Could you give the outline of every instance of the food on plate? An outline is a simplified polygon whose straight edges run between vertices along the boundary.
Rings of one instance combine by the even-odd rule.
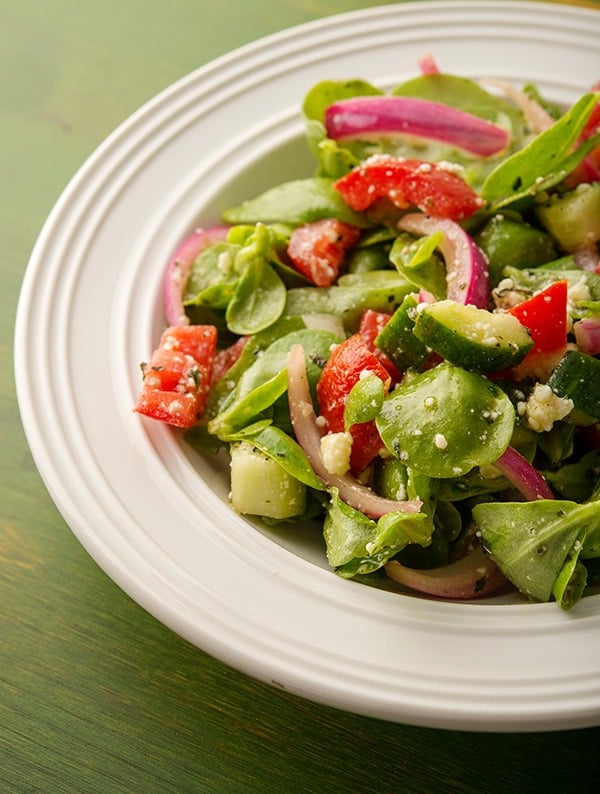
[[[442,72],[430,56],[419,74],[387,92],[360,79],[321,82],[311,88],[303,101],[307,143],[316,160],[314,174],[274,186],[224,211],[221,225],[193,232],[179,245],[167,267],[164,282],[165,331],[145,365],[136,411],[186,432],[186,441],[211,455],[225,449],[231,461],[231,504],[236,511],[273,523],[314,521],[330,565],[342,577],[373,581],[386,577],[403,589],[445,599],[473,599],[514,587],[525,597],[569,609],[598,581],[600,546],[600,95],[591,90],[566,109],[553,105],[532,86],[518,87],[495,81],[479,81]]]

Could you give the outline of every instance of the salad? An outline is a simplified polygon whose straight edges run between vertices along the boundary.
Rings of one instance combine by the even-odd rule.
[[[182,241],[167,265],[164,282],[165,331],[143,369],[136,412],[179,428],[188,442],[211,454],[225,450],[230,459],[231,505],[238,512],[272,523],[316,522],[330,566],[342,577],[373,581],[385,576],[411,591],[449,599],[479,598],[513,587],[530,601],[555,601],[566,611],[597,583],[600,570],[600,96],[592,89],[567,109],[552,105],[532,85],[520,87],[443,73],[431,57],[424,58],[415,77],[386,92],[361,79],[321,82],[310,89],[303,102],[307,144],[315,159],[314,174],[275,186],[224,211],[221,226],[198,230]]]

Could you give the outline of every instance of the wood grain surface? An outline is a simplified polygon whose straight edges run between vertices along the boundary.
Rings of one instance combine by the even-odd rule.
[[[0,435],[0,792],[391,792],[415,794],[434,792],[590,792],[598,789],[600,729],[520,735],[470,734],[390,724],[307,702],[241,675],[185,642],[146,613],[105,576],[74,537],[50,499],[37,472],[20,425],[12,371],[12,332],[20,282],[36,235],[63,187],[88,155],[114,127],[159,90],[192,69],[237,46],[274,31],[323,16],[385,3],[344,0],[223,0],[0,0],[0,271],[1,327]],[[44,399],[44,372],[40,372],[40,399]],[[589,0],[578,5],[600,6]]]

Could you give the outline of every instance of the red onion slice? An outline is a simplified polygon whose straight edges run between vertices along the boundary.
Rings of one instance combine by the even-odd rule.
[[[486,78],[483,82],[501,89],[507,98],[513,102],[523,113],[525,120],[532,132],[538,134],[549,128],[554,123],[554,119],[550,115],[534,98],[506,81]]]
[[[402,217],[398,224],[400,229],[416,235],[430,235],[441,230],[443,238],[439,247],[446,263],[448,291],[446,297],[459,303],[468,304],[487,309],[489,305],[489,279],[487,259],[481,250],[459,224],[448,219],[435,218],[419,213],[412,213]]]
[[[182,297],[189,275],[191,267],[201,250],[211,244],[220,240],[224,240],[229,230],[228,227],[218,226],[206,230],[200,229],[185,238],[176,249],[169,262],[165,274],[163,284],[163,296],[164,308],[168,324],[172,326],[189,324],[182,301]]]
[[[506,584],[507,580],[481,545],[477,544],[474,550],[458,561],[433,569],[414,569],[406,567],[394,559],[384,565],[384,569],[387,575],[395,581],[415,591],[438,597],[463,600],[481,598],[497,591]]]
[[[362,96],[336,101],[326,109],[324,121],[328,137],[337,140],[364,138],[376,138],[400,134],[441,141],[483,157],[495,155],[505,150],[509,143],[510,137],[506,130],[474,115],[434,101],[398,96]]]
[[[584,318],[574,323],[573,330],[578,349],[583,352],[593,356],[600,355],[600,317],[595,316],[588,318]]]
[[[292,424],[298,442],[306,454],[314,471],[327,487],[334,487],[338,489],[340,498],[347,504],[373,518],[378,518],[390,512],[399,511],[410,513],[418,513],[423,503],[419,500],[395,501],[380,496],[371,489],[363,485],[349,475],[340,476],[331,474],[324,466],[320,450],[321,433],[317,424],[309,389],[305,363],[305,355],[303,347],[297,344],[293,346],[288,355],[288,397]]]
[[[427,54],[418,59],[418,64],[421,74],[425,75],[438,74],[441,72],[434,57],[432,54]]]
[[[539,499],[554,499],[554,495],[546,481],[538,471],[518,452],[513,447],[508,447],[501,457],[493,463],[521,493],[528,500],[533,501]]]
[[[579,249],[573,253],[573,256],[576,264],[583,270],[590,272],[600,273],[600,254],[596,246],[592,244],[588,247]]]

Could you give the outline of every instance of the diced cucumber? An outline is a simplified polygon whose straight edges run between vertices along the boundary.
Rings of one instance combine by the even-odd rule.
[[[283,316],[287,316],[330,313],[340,318],[345,329],[351,333],[357,331],[363,312],[369,308],[376,311],[389,312],[395,310],[401,303],[405,295],[413,289],[412,285],[391,271],[373,271],[361,274],[348,274],[343,277],[343,285],[320,288],[316,287],[296,288],[288,290],[286,307]]]
[[[231,503],[234,509],[240,513],[281,520],[300,516],[306,509],[306,486],[288,473],[274,460],[261,452],[248,442],[241,442],[231,445]]]
[[[451,300],[445,300],[422,305],[416,315],[414,334],[426,345],[445,359],[457,366],[483,373],[508,369],[519,363],[534,345],[529,333],[516,317],[507,313],[495,313],[469,305],[464,305]]]
[[[430,353],[426,345],[421,342],[414,334],[414,317],[418,303],[414,294],[408,294],[386,325],[382,329],[376,338],[375,343],[378,348],[388,356],[399,370],[403,371],[409,368],[418,368],[426,360]]]
[[[504,267],[510,266],[518,268],[533,267],[549,262],[557,257],[557,252],[553,242],[548,234],[522,221],[499,214],[492,217],[474,239],[487,256],[489,269],[490,282],[493,286],[501,279]]]
[[[548,384],[554,393],[561,397],[568,398],[573,401],[574,407],[569,419],[576,424],[590,424],[595,421],[600,421],[600,360],[580,351],[571,350],[566,352],[558,365],[548,380]]]
[[[570,252],[587,247],[600,240],[600,182],[582,184],[561,196],[553,196],[548,203],[537,207],[536,212],[542,224],[565,252]]]

